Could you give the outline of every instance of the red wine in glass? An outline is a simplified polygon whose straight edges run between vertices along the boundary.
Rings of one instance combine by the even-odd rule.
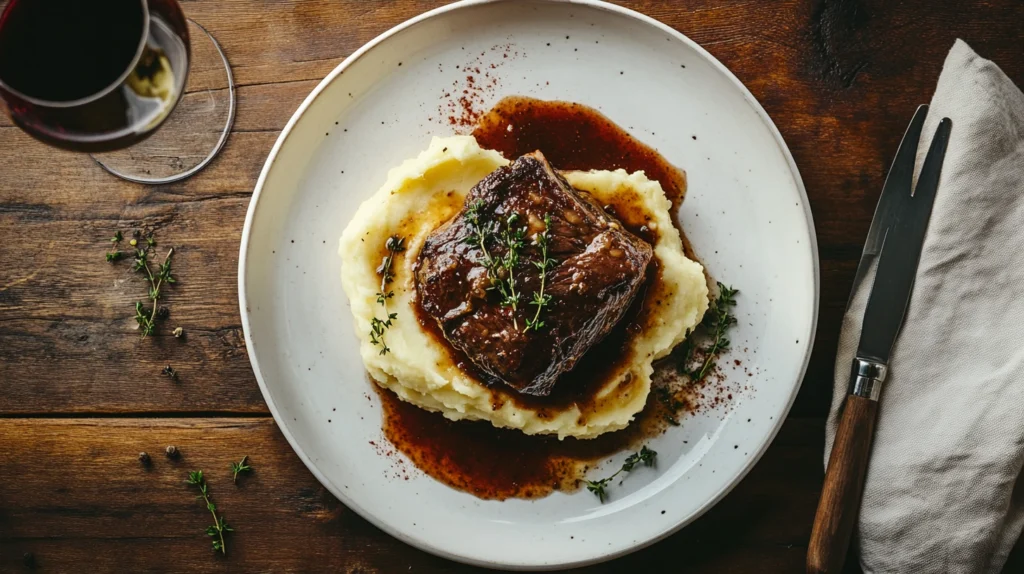
[[[183,94],[190,61],[189,31],[184,15],[175,0],[10,0],[0,17],[0,95],[13,121],[26,132],[48,144],[67,149],[92,153],[125,148],[149,136],[168,118]]]

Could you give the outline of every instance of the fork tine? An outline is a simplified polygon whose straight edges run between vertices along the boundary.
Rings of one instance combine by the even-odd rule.
[[[915,160],[921,134],[929,106],[923,103],[917,109],[902,139],[882,189],[865,243],[864,253],[880,253],[885,234],[891,224],[894,217],[911,192]]]

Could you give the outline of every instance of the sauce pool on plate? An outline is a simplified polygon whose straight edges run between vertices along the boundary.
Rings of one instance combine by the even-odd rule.
[[[656,399],[653,391],[642,413],[626,429],[587,440],[526,435],[517,430],[495,428],[488,422],[454,421],[407,403],[372,383],[382,401],[385,437],[421,470],[441,482],[484,499],[539,498],[556,491],[570,491],[580,487],[583,474],[593,463],[626,449],[638,448],[644,440],[661,433],[686,405],[680,404],[674,410]],[[640,142],[595,109],[575,103],[540,100],[518,96],[503,99],[481,119],[472,134],[483,148],[494,149],[510,160],[539,149],[558,170],[624,169],[628,172],[642,171],[661,185],[676,211],[686,191],[685,174],[670,164],[652,148]],[[490,387],[494,402],[510,401],[542,411],[545,405],[578,404],[586,417],[587,404],[593,394],[626,360],[630,333],[644,328],[644,321],[654,312],[661,284],[656,259],[649,268],[647,281],[628,312],[605,339],[588,352],[568,376],[550,397],[529,397],[504,388]],[[625,201],[605,207],[636,235],[653,244],[656,234],[644,226],[644,210]],[[420,324],[449,350],[452,360],[466,373],[473,375],[472,363],[446,341],[435,323],[417,308]]]

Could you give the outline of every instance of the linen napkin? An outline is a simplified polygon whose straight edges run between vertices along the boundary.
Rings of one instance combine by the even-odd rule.
[[[995,64],[979,56],[959,39],[947,56],[930,107],[918,151],[918,171],[940,118],[952,118],[951,136],[905,323],[894,347],[880,399],[879,413],[856,535],[850,550],[858,549],[862,568],[869,573],[916,573],[999,572],[1020,535],[1024,521],[1024,480],[1018,480],[1024,461],[1024,95]],[[861,321],[872,281],[869,275],[851,299],[851,305],[844,318],[835,371],[835,390],[826,432],[826,465],[842,404],[848,392],[850,367],[860,335]]]

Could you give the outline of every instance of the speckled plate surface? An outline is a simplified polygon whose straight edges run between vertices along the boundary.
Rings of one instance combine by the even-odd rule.
[[[263,394],[284,435],[315,476],[344,503],[392,535],[425,550],[460,561],[493,567],[540,569],[583,565],[618,556],[661,539],[694,519],[725,495],[757,461],[779,428],[797,392],[809,356],[817,313],[818,271],[813,226],[802,182],[784,141],[756,100],[722,64],[683,35],[645,16],[606,3],[527,1],[464,1],[419,16],[378,37],[343,62],[305,100],[281,134],[258,181],[243,230],[239,270],[240,307],[249,355]],[[689,190],[680,217],[689,239],[715,277],[739,288],[738,325],[730,339],[744,367],[726,371],[726,384],[737,391],[725,407],[693,415],[651,444],[659,453],[657,468],[636,470],[603,505],[586,490],[535,500],[483,501],[440,484],[395,457],[380,456],[371,443],[381,441],[380,405],[368,386],[339,275],[338,238],[358,205],[383,183],[388,169],[425,148],[431,136],[452,134],[467,120],[508,94],[579,102],[595,107],[688,172]],[[594,473],[612,469],[622,460],[620,454]]]

